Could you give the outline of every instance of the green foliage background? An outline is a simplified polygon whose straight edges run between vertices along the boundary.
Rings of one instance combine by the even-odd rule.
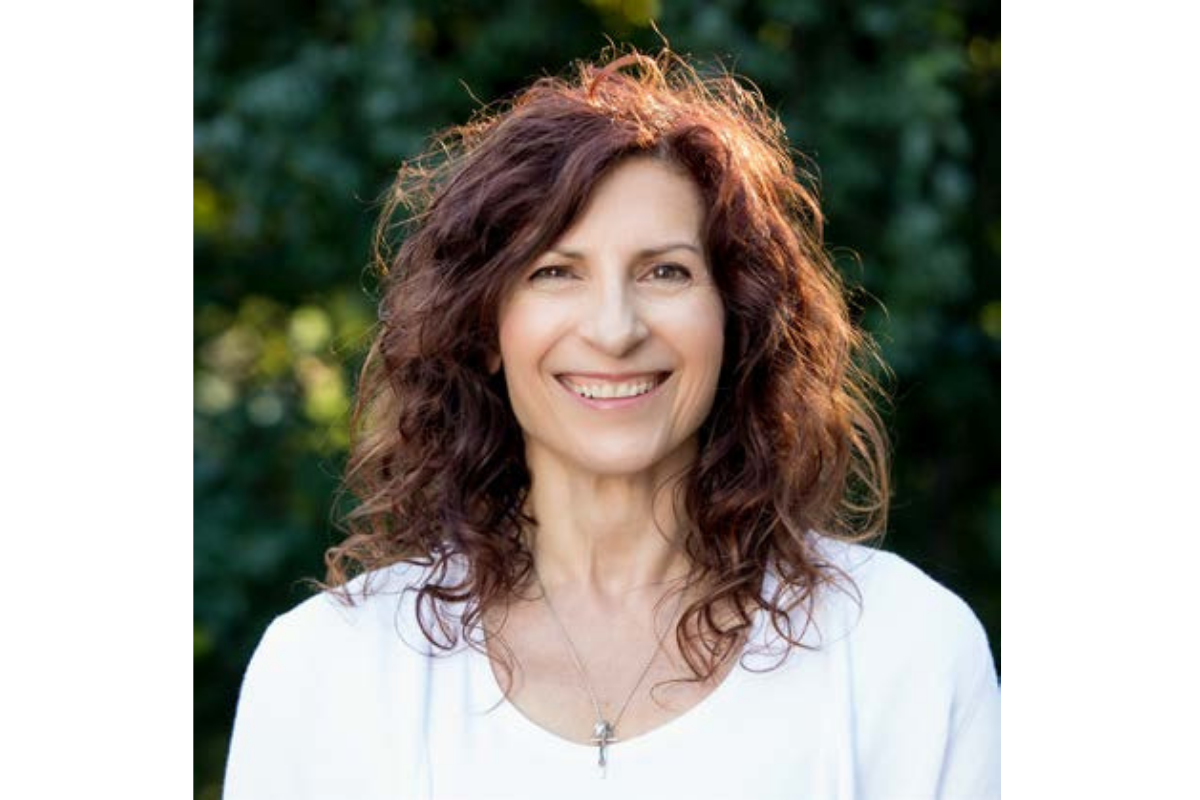
[[[787,125],[793,146],[817,160],[829,219],[828,241],[855,293],[855,307],[895,372],[894,408],[887,413],[895,445],[895,504],[887,543],[966,598],[984,621],[999,659],[999,4],[974,0],[886,0],[854,2],[799,0],[585,0],[581,2],[302,2],[201,0],[195,10],[194,137],[195,372],[194,569],[195,784],[198,797],[218,797],[240,675],[268,619],[308,596],[298,580],[321,575],[321,553],[334,539],[329,507],[346,444],[345,426],[353,375],[373,323],[368,256],[377,199],[402,159],[420,151],[434,130],[465,119],[478,106],[602,49],[607,37],[655,50],[661,41],[648,24],[653,18],[678,52],[715,57],[755,81]]]

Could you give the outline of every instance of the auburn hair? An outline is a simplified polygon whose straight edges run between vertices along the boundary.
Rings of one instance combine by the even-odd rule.
[[[504,378],[488,371],[489,356],[498,350],[498,310],[511,278],[549,248],[577,218],[594,186],[621,160],[640,155],[661,159],[686,171],[699,189],[705,205],[704,244],[726,312],[725,351],[713,409],[698,431],[699,453],[679,484],[686,515],[680,541],[704,594],[686,607],[677,625],[676,639],[696,681],[709,679],[761,608],[791,647],[803,647],[788,614],[802,605],[807,625],[818,588],[841,577],[813,545],[813,534],[858,541],[884,531],[889,494],[887,441],[872,401],[879,392],[864,357],[878,360],[870,340],[852,324],[842,283],[823,245],[823,217],[812,176],[789,147],[782,125],[755,87],[721,69],[704,77],[683,58],[664,49],[658,56],[609,50],[596,62],[577,62],[569,76],[540,78],[506,102],[482,109],[466,124],[439,134],[427,153],[401,166],[378,224],[374,256],[382,274],[378,329],[359,376],[343,488],[356,502],[340,519],[347,538],[326,552],[326,587],[353,603],[345,585],[355,576],[405,561],[431,568],[431,579],[416,590],[421,630],[433,645],[449,651],[462,635],[478,649],[482,616],[530,586],[533,559],[523,532],[537,523],[523,508],[530,485],[522,434],[508,401]],[[761,596],[769,567],[780,580],[772,597]],[[458,604],[460,629],[452,624],[448,604]],[[717,619],[721,608],[734,609],[731,622]]]

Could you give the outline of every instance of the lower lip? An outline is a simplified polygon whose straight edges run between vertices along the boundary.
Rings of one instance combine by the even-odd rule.
[[[629,408],[641,405],[650,401],[658,393],[669,378],[669,375],[659,381],[655,387],[646,393],[630,397],[614,398],[588,398],[579,394],[564,384],[560,379],[556,382],[572,397],[579,402],[592,408],[603,410],[613,410]]]

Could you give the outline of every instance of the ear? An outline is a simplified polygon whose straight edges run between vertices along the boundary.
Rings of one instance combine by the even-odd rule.
[[[501,355],[497,350],[493,350],[488,353],[487,360],[487,367],[489,375],[494,375],[498,373],[502,365]]]

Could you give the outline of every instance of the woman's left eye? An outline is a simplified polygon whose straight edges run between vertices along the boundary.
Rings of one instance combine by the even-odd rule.
[[[661,264],[653,266],[648,276],[657,280],[678,281],[685,281],[691,279],[691,272],[686,268],[677,264]]]

